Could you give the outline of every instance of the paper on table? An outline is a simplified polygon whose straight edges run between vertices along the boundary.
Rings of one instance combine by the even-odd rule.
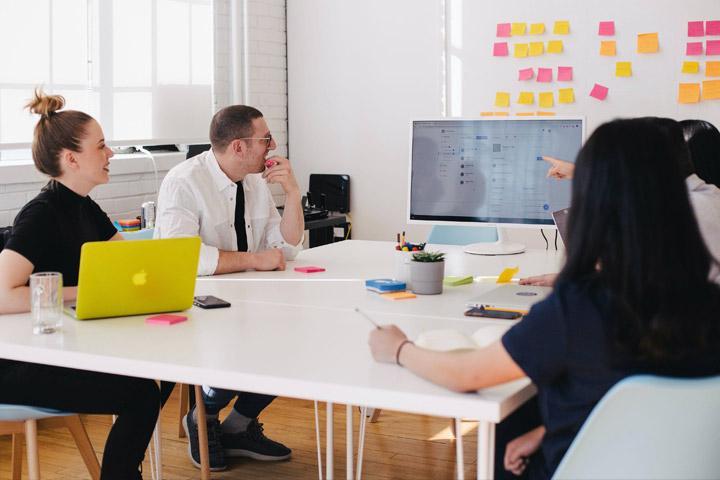
[[[605,100],[608,94],[608,88],[600,84],[595,83],[590,93],[590,96],[599,100]]]
[[[544,52],[544,43],[542,42],[530,42],[529,45],[529,56],[538,56],[543,54]]]
[[[711,36],[713,36],[720,35],[720,20],[714,20],[710,21],[706,21],[706,35]]]
[[[565,66],[558,66],[558,72],[557,77],[558,81],[572,81],[573,79],[573,67]]]
[[[574,103],[575,99],[574,94],[574,88],[565,88],[563,89],[559,89],[559,97],[558,102],[562,104],[567,104]]]
[[[544,34],[545,30],[545,24],[543,23],[534,23],[530,25],[530,35],[540,35]]]
[[[705,55],[720,55],[720,40],[707,40],[706,43]]]
[[[526,23],[515,23],[515,22],[511,24],[511,35],[514,36],[521,36],[526,34]]]
[[[643,34],[638,34],[637,43],[637,53],[657,53],[659,49],[659,42],[658,33],[645,33]]]
[[[628,77],[632,76],[632,62],[616,62],[616,77]]]
[[[507,42],[495,42],[493,48],[493,56],[508,56],[509,53],[508,46]]]
[[[689,21],[688,26],[687,33],[688,37],[703,37],[705,34],[704,21]]]
[[[547,52],[549,53],[553,53],[555,54],[564,52],[563,51],[563,44],[562,40],[550,40],[549,42],[548,40]]]
[[[532,79],[534,76],[534,72],[533,68],[526,68],[524,69],[520,69],[518,73],[518,80],[523,81]]]
[[[570,25],[569,21],[565,20],[559,20],[554,22],[553,34],[558,35],[565,35],[569,34],[570,30]]]
[[[534,103],[534,93],[532,92],[520,92],[518,98],[517,103],[520,104],[526,105],[530,105]]]
[[[521,44],[515,44],[514,47],[514,57],[517,58],[524,58],[528,56],[528,44],[524,43],[519,43]]]
[[[678,102],[682,104],[698,103],[700,98],[700,83],[680,83],[679,85]]]
[[[495,102],[495,106],[498,107],[509,107],[510,105],[510,93],[506,92],[496,92]]]
[[[699,62],[695,61],[684,61],[682,67],[682,73],[684,73],[695,74],[699,72]]]
[[[510,37],[511,35],[511,24],[509,23],[498,23],[496,29],[496,36],[499,37]]]
[[[616,56],[616,41],[612,40],[613,41],[601,41],[600,48],[600,56]]]
[[[599,21],[598,35],[603,36],[611,36],[615,35],[615,26],[614,21]]]
[[[702,55],[703,51],[703,43],[701,42],[688,42],[686,48],[686,55],[691,56],[693,56]]]
[[[416,339],[414,343],[419,347],[437,351],[474,350],[474,349],[486,347],[499,340],[512,325],[485,325],[480,328],[470,336],[468,336],[457,331],[449,329],[427,331],[420,334]]]
[[[551,68],[538,68],[537,78],[537,82],[548,83],[548,82],[552,82],[552,74],[553,72]]]
[[[702,82],[702,100],[709,100],[720,99],[720,80],[708,80]]]
[[[705,75],[708,77],[720,77],[720,61],[706,61]]]
[[[553,92],[540,92],[539,95],[539,106],[542,108],[552,108],[554,105],[554,96]]]
[[[512,280],[513,276],[519,272],[519,267],[510,267],[504,269],[499,275],[496,283],[508,283]]]

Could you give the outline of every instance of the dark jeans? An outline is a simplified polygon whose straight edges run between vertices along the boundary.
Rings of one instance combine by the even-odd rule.
[[[534,397],[496,426],[495,443],[495,460],[494,475],[495,479],[536,479],[545,477],[544,459],[540,450],[530,457],[528,465],[522,475],[518,477],[504,468],[504,458],[506,446],[509,442],[541,425],[542,425],[537,397]]]
[[[13,404],[56,409],[69,412],[89,414],[115,414],[117,418],[108,435],[102,460],[101,477],[105,480],[141,478],[140,467],[157,420],[160,403],[159,389],[154,381],[129,377],[20,362],[1,362],[0,367],[0,403]]]
[[[255,418],[276,398],[275,396],[245,392],[238,392],[229,390],[211,388],[203,388],[203,398],[206,408],[207,415],[216,415],[237,395],[237,399],[233,407],[237,412],[248,418]],[[171,394],[175,384],[170,382],[162,382],[161,387],[161,397],[162,405],[164,405]],[[192,389],[191,392],[191,405],[194,405],[194,397]]]

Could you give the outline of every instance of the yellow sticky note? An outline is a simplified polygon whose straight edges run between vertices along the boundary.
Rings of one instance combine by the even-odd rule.
[[[658,33],[646,33],[644,34],[638,34],[637,43],[637,53],[657,53],[659,49],[659,44]]]
[[[565,20],[559,20],[554,23],[553,34],[558,35],[565,35],[569,34],[570,29],[570,25],[569,21]]]
[[[548,40],[547,51],[549,53],[562,53],[563,51],[563,44],[562,40],[550,40],[549,42]]]
[[[538,56],[543,54],[544,52],[544,43],[542,42],[530,42],[529,45],[529,56]]]
[[[510,93],[506,92],[496,92],[495,102],[495,106],[498,107],[509,107],[510,105]]]
[[[514,57],[517,58],[524,58],[528,56],[528,51],[529,49],[528,44],[524,43],[519,43],[521,44],[515,44],[514,47]]]
[[[682,104],[698,103],[700,98],[700,83],[680,83],[679,86],[678,102]]]
[[[519,104],[527,105],[531,105],[534,104],[534,93],[532,92],[520,92],[517,102]]]
[[[565,88],[563,89],[559,89],[559,97],[558,101],[562,104],[567,104],[574,103],[575,99],[574,94],[574,88]]]
[[[720,99],[720,80],[709,80],[702,82],[702,99],[707,100]]]
[[[388,300],[398,300],[411,299],[416,298],[416,295],[410,292],[406,291],[401,292],[395,292],[380,294],[380,298],[381,297]]]
[[[511,26],[511,36],[521,36],[526,34],[526,23],[512,23]]]
[[[505,268],[499,275],[496,283],[507,283],[511,281],[514,275],[515,275],[520,271],[519,267],[512,267],[508,268]]]
[[[553,92],[543,92],[539,93],[539,106],[543,108],[550,108],[554,106],[554,96]]]
[[[533,116],[535,115],[534,112],[518,112],[514,115],[521,117],[528,116]]]
[[[601,41],[600,50],[600,56],[616,56],[616,41],[612,40],[613,41]]]
[[[544,34],[545,30],[545,27],[544,23],[534,23],[530,25],[530,35],[540,35]]]
[[[705,75],[708,77],[720,77],[720,61],[706,61]]]
[[[684,73],[695,74],[699,72],[699,62],[693,61],[684,61],[682,67],[682,73]]]
[[[632,62],[616,62],[616,77],[628,77],[632,76]]]

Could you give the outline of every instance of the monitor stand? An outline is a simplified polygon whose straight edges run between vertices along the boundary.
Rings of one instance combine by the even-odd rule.
[[[505,241],[502,228],[497,228],[498,241],[494,242],[477,243],[466,245],[464,248],[464,252],[476,255],[509,255],[523,253],[526,248],[524,244]]]

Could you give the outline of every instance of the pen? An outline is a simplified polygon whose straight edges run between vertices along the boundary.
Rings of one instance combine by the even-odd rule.
[[[367,319],[375,328],[380,329],[380,326],[363,311],[361,310],[357,307],[354,308],[355,312],[361,315]]]

